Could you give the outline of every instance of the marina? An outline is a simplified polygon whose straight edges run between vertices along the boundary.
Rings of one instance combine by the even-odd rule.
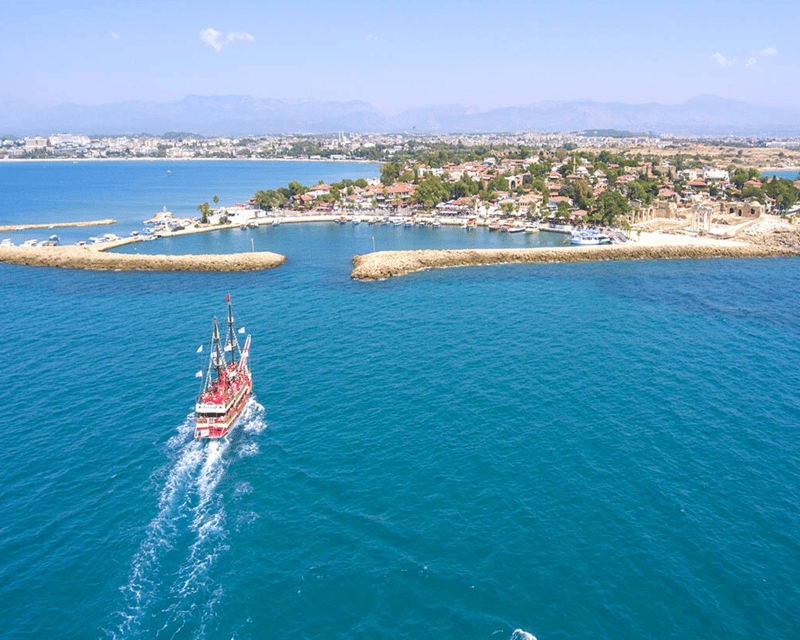
[[[288,257],[281,268],[238,272],[37,269],[0,263],[0,318],[7,330],[0,353],[10,363],[22,353],[36,354],[38,392],[30,393],[28,376],[8,377],[9,410],[20,417],[19,432],[0,449],[5,533],[0,542],[0,594],[8,609],[3,637],[150,638],[372,637],[515,638],[597,637],[791,637],[800,595],[797,589],[796,515],[790,506],[797,491],[794,380],[797,358],[798,257],[713,259],[697,243],[693,260],[661,260],[690,237],[646,232],[618,245],[568,246],[569,233],[512,233],[426,221],[415,225],[323,220],[166,235],[152,241],[74,246],[88,237],[127,236],[166,204],[177,216],[186,215],[162,193],[109,228],[58,230],[60,245],[30,250],[207,261],[267,250]],[[234,330],[240,344],[253,335],[248,362],[254,387],[235,425],[224,438],[197,438],[197,405],[211,358],[207,344],[196,354],[228,292],[235,308]],[[424,271],[369,284],[351,279],[354,255],[381,259],[398,251],[398,264]],[[61,188],[58,172],[90,165],[67,163],[18,191],[24,203]],[[566,261],[565,256],[634,249],[660,259]],[[556,251],[563,261],[507,265],[514,253]],[[28,220],[97,218],[43,205]],[[54,231],[24,231],[9,237],[16,243],[46,240]],[[135,201],[137,195],[112,179],[106,175],[119,201]],[[172,165],[172,182],[187,181],[182,172],[211,163]],[[58,197],[80,203],[80,180]],[[220,168],[218,191],[241,178]],[[222,311],[219,336],[223,354],[229,331]],[[467,266],[477,254],[481,269],[435,267]],[[415,258],[424,249],[436,259]]]

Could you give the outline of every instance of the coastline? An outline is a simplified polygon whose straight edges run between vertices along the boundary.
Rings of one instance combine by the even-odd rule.
[[[468,266],[482,266],[517,263],[555,263],[624,260],[704,259],[713,258],[800,257],[800,249],[787,247],[756,245],[728,240],[715,240],[703,238],[690,238],[652,233],[643,235],[641,241],[615,245],[603,245],[572,247],[542,247],[523,249],[426,250],[408,251],[386,251],[353,256],[352,279],[366,281],[383,280],[433,268],[444,268]]]
[[[59,163],[113,162],[163,162],[222,161],[227,162],[232,161],[255,162],[304,162],[315,163],[319,162],[330,163],[345,163],[372,164],[381,165],[382,161],[359,159],[334,160],[327,158],[312,159],[308,158],[248,158],[244,157],[230,158],[198,158],[145,157],[141,158],[0,158],[0,163],[52,162]]]

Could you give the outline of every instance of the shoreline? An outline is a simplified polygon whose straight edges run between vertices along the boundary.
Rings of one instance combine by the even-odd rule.
[[[326,158],[315,159],[303,158],[219,158],[181,158],[155,157],[153,158],[0,158],[0,163],[50,162],[73,163],[96,162],[180,162],[203,161],[219,161],[228,162],[233,161],[256,162],[310,162],[371,164],[380,165],[384,162],[359,159],[333,160]]]
[[[730,258],[800,257],[800,248],[757,245],[727,240],[686,239],[673,236],[677,241],[668,240],[659,242],[657,238],[647,237],[641,242],[632,242],[624,244],[571,247],[552,247],[493,249],[392,251],[385,251],[353,256],[352,280],[377,281],[425,270],[458,267],[509,264],[588,262],[619,260],[652,260]],[[660,234],[645,234],[652,237]]]

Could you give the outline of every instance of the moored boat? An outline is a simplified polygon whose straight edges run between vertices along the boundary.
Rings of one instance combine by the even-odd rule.
[[[195,409],[196,415],[195,439],[216,439],[224,437],[233,427],[241,416],[252,392],[252,380],[248,362],[251,335],[247,336],[244,347],[240,349],[234,328],[230,296],[228,296],[228,325],[224,348],[221,340],[216,315],[213,321],[213,329],[208,368],[206,372],[202,391],[198,397]],[[202,352],[202,344],[198,351]],[[243,326],[239,331],[244,332]],[[197,373],[202,375],[202,370]]]

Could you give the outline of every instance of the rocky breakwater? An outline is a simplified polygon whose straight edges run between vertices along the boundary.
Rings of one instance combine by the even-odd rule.
[[[73,222],[52,223],[34,224],[30,224],[8,225],[0,226],[0,232],[9,232],[25,230],[61,228],[70,227],[79,227],[104,226],[116,224],[116,220],[112,219],[102,219],[100,220]]]
[[[0,247],[0,262],[27,265],[96,270],[113,270],[221,272],[253,271],[277,267],[285,262],[285,256],[270,252],[259,252],[234,254],[188,255],[155,255],[108,253],[94,248],[79,246],[56,246],[54,247]]]
[[[351,277],[360,280],[380,280],[426,269],[514,263],[555,263],[614,260],[733,258],[743,258],[785,256],[800,256],[800,249],[775,246],[757,246],[739,243],[711,243],[691,244],[640,245],[635,243],[619,245],[514,249],[442,250],[388,251],[354,256]]]

